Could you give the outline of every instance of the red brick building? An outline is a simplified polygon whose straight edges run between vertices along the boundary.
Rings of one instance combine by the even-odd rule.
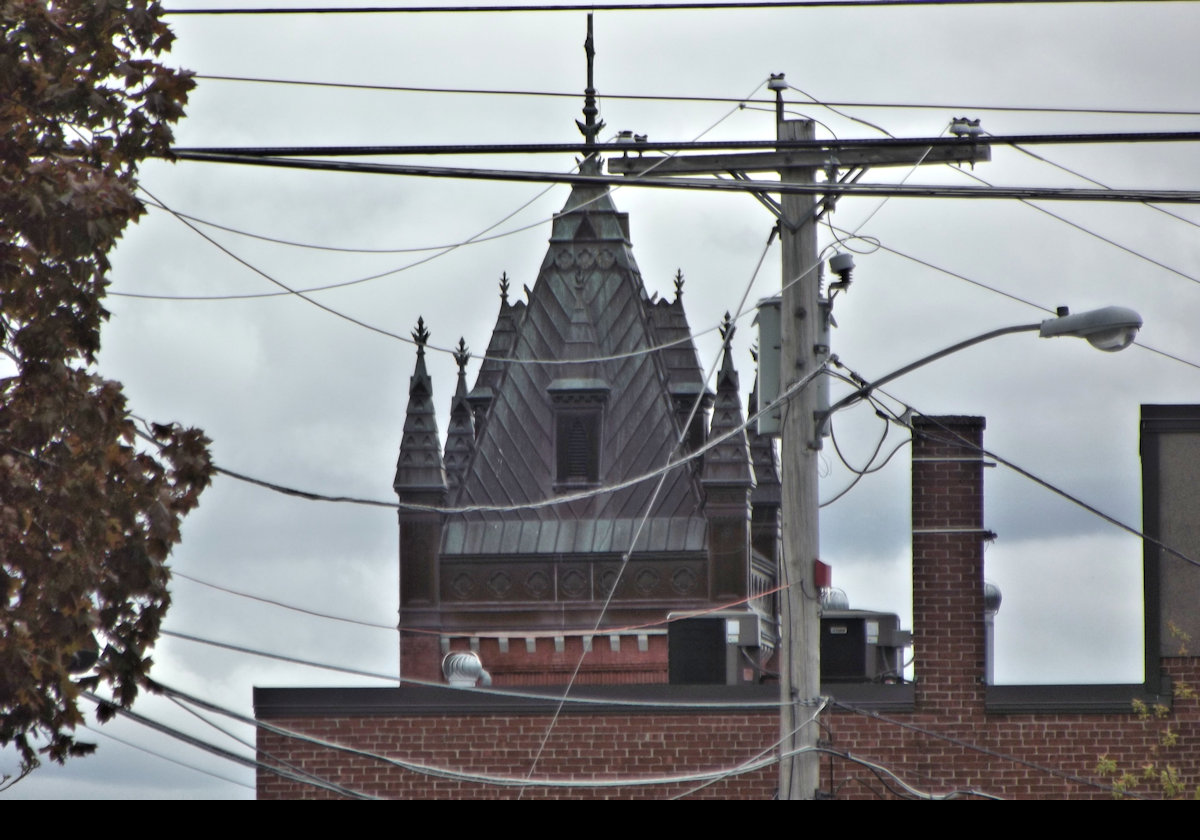
[[[761,666],[773,650],[776,576],[780,488],[773,442],[744,430],[739,377],[727,345],[712,391],[706,385],[683,305],[683,277],[677,274],[672,301],[648,294],[632,252],[629,221],[604,188],[577,185],[552,225],[547,252],[526,301],[510,301],[508,277],[501,280],[500,310],[474,385],[468,390],[466,369],[470,356],[460,341],[458,381],[443,449],[424,358],[428,330],[422,320],[413,334],[418,346],[395,478],[399,509],[401,676],[440,681],[442,657],[450,650],[477,649],[498,685],[562,683],[578,667],[577,683],[663,683],[667,676],[666,618],[673,612],[730,609],[755,625]],[[581,168],[599,171],[594,155]],[[721,334],[731,339],[733,327],[727,320]]]

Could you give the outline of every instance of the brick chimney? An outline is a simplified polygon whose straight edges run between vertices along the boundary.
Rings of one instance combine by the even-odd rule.
[[[982,707],[984,697],[985,653],[983,581],[983,540],[991,536],[983,526],[983,455],[980,450],[985,420],[981,417],[955,416],[916,416],[913,421],[912,516],[913,618],[917,710],[948,714]]]

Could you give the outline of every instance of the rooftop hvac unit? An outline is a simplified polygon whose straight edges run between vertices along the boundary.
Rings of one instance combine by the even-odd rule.
[[[757,613],[743,612],[716,612],[697,617],[675,618],[669,615],[668,634],[669,679],[671,684],[705,684],[730,685],[756,682],[755,660],[746,656],[746,650],[756,650],[762,646],[762,619]]]
[[[821,682],[898,682],[903,680],[903,650],[911,644],[911,632],[900,630],[898,616],[894,614],[860,610],[824,610],[821,619]]]

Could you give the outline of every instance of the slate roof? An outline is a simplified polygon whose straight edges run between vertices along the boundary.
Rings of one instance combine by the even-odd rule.
[[[483,362],[471,402],[492,397],[484,423],[477,422],[474,452],[448,502],[455,506],[535,503],[575,488],[556,487],[554,390],[585,382],[598,394],[608,389],[602,418],[599,483],[608,485],[649,472],[666,462],[680,435],[669,391],[683,387],[703,388],[700,370],[679,299],[670,304],[650,302],[630,247],[626,214],[618,212],[604,189],[577,185],[553,225],[550,244],[527,305],[509,304],[505,294],[488,354],[514,360]],[[653,497],[656,479],[564,505],[534,507],[508,513],[478,512],[448,516],[443,532],[442,554],[491,554],[624,552],[632,535],[627,526],[640,518]],[[649,523],[637,550],[672,552],[705,550],[702,491],[692,469],[672,470],[652,506]],[[689,341],[669,351],[639,352],[681,336]]]

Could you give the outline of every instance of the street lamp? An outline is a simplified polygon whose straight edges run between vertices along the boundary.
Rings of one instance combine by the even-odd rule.
[[[1056,316],[1037,323],[999,328],[968,339],[924,357],[863,386],[816,415],[816,437],[814,441],[818,446],[828,420],[834,413],[867,396],[874,390],[912,371],[951,354],[995,338],[1013,333],[1038,331],[1041,338],[1066,337],[1084,338],[1096,348],[1106,352],[1117,352],[1131,345],[1144,321],[1136,311],[1124,307],[1110,306],[1071,315],[1066,306],[1058,308]]]
[[[1037,331],[1042,338],[1069,336],[1083,338],[1102,351],[1114,352],[1130,346],[1143,322],[1139,314],[1127,308],[1112,306],[1073,315],[1062,306],[1055,317],[1037,323],[1001,328],[970,338],[909,364],[855,390],[824,410],[793,411],[797,421],[791,438],[785,426],[785,455],[788,441],[805,441],[784,459],[785,491],[789,480],[812,488],[789,498],[785,493],[784,527],[784,580],[791,584],[786,591],[781,639],[786,661],[781,669],[782,723],[781,799],[810,798],[815,795],[818,775],[813,727],[800,722],[796,704],[816,697],[820,688],[820,620],[817,604],[805,594],[813,575],[818,550],[819,504],[815,491],[817,463],[815,457],[824,428],[834,413],[869,396],[872,391],[920,367],[971,346],[1011,333]]]
[[[1143,322],[1139,314],[1132,310],[1122,307],[1110,306],[1073,315],[1064,306],[1058,309],[1057,317],[1040,322],[1039,333],[1041,337],[1072,336],[1086,338],[1094,347],[1107,352],[1115,352],[1126,348],[1133,342]]]

